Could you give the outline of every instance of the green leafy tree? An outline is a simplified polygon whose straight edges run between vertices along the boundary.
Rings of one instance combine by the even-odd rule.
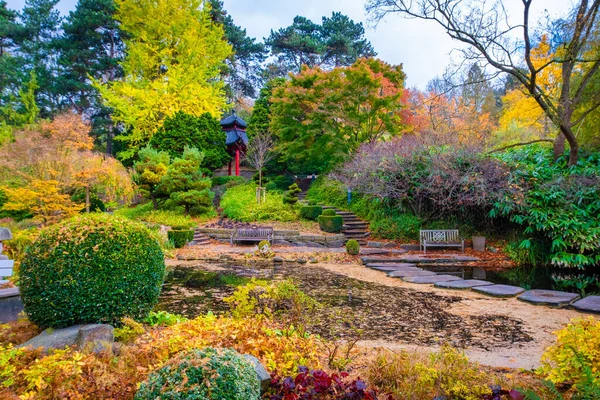
[[[371,45],[364,37],[364,28],[362,23],[356,23],[346,16],[338,12],[333,12],[331,18],[323,17],[321,26],[304,17],[299,16],[295,17],[292,25],[272,32],[265,42],[270,48],[273,55],[277,57],[276,67],[271,66],[271,71],[276,75],[284,75],[288,72],[299,72],[303,66],[328,68],[352,65],[358,59],[362,57],[372,57],[376,55]]]
[[[267,49],[263,43],[257,43],[255,38],[252,38],[247,35],[246,30],[235,24],[231,16],[224,10],[222,1],[218,0],[210,0],[211,8],[211,14],[214,22],[223,25],[226,39],[233,48],[233,53],[227,60],[227,64],[224,73],[226,77],[228,94],[233,103],[241,96],[255,97],[256,93],[256,87],[262,83],[262,64],[267,56]]]
[[[225,140],[226,142],[226,136],[220,125],[219,121],[207,112],[199,117],[179,112],[171,117],[167,117],[162,126],[150,140],[150,145],[159,150],[168,152],[172,158],[180,157],[186,147],[192,147],[200,149],[204,155],[200,167],[205,172],[210,172],[223,166],[230,158],[226,151]]]
[[[15,58],[12,53],[14,49],[14,36],[18,28],[18,24],[16,22],[17,14],[15,11],[8,9],[5,1],[0,1],[0,106],[10,92],[10,87],[14,88],[18,81],[18,67]]]
[[[195,148],[185,147],[182,157],[174,159],[160,185],[160,190],[165,193],[169,193],[169,198],[179,205],[184,207],[186,214],[194,213],[199,214],[205,213],[210,209],[214,195],[209,189],[212,183],[210,179],[204,178],[201,169],[201,165],[204,157],[202,152]]]
[[[160,0],[149,2],[134,0],[116,0],[117,10],[115,15],[127,37],[125,41],[127,54],[121,65],[123,69],[124,78],[107,84],[95,79],[95,87],[99,88],[106,105],[114,110],[113,121],[123,125],[125,130],[117,139],[124,141],[126,149],[119,154],[122,159],[129,159],[135,155],[139,147],[147,143],[155,132],[161,127],[165,118],[181,111],[197,117],[207,112],[218,118],[225,105],[224,83],[218,79],[225,59],[231,55],[231,46],[225,41],[223,27],[212,21],[209,7],[201,0]]]
[[[360,59],[350,67],[325,71],[319,68],[311,69],[305,67],[301,73],[292,77],[286,84],[276,89],[272,98],[272,107],[271,130],[278,139],[275,150],[280,154],[279,161],[285,163],[292,172],[304,173],[311,172],[328,172],[354,152],[361,144],[387,139],[400,133],[404,127],[404,73],[401,66],[393,66],[376,59]]]
[[[158,199],[169,197],[161,189],[161,185],[163,178],[167,173],[170,163],[170,157],[168,153],[163,151],[158,151],[148,146],[142,149],[138,153],[138,160],[134,164],[134,180],[137,184],[140,192],[145,198],[152,200],[154,209],[158,209]]]
[[[124,54],[123,34],[120,29],[118,23],[114,18],[116,8],[114,0],[79,0],[76,9],[69,14],[62,26],[63,35],[55,42],[60,51],[58,63],[63,73],[57,79],[64,106],[75,108],[79,114],[88,116],[92,120],[93,128],[92,135],[98,138],[106,147],[106,152],[111,155],[113,151],[113,126],[110,120],[110,110],[103,106],[98,90],[92,86],[91,77],[104,82],[112,82],[123,74],[119,63],[122,59]]]
[[[270,129],[272,98],[274,89],[282,85],[286,82],[285,78],[276,78],[269,81],[261,88],[259,96],[254,105],[252,115],[248,124],[247,133],[250,139],[255,135],[261,133],[270,131]]]

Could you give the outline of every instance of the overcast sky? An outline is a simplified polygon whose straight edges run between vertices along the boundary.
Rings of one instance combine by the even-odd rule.
[[[451,58],[450,54],[453,48],[457,46],[436,23],[406,19],[393,14],[375,28],[366,26],[366,37],[372,44],[379,58],[393,64],[403,64],[407,77],[407,86],[424,89],[429,80],[443,73]],[[261,40],[269,35],[271,29],[289,26],[296,15],[301,15],[319,23],[322,16],[330,16],[333,11],[339,11],[356,21],[366,22],[364,7],[365,0],[223,0],[226,10],[233,18],[235,23],[247,29],[248,34]],[[533,2],[532,21],[542,16],[546,9],[551,16],[561,15],[571,7],[572,0],[538,0]],[[64,15],[75,8],[77,0],[61,0],[57,7]],[[509,12],[514,9],[513,16],[517,17],[521,9],[520,0],[503,0]],[[7,0],[9,8],[21,10],[24,0]]]

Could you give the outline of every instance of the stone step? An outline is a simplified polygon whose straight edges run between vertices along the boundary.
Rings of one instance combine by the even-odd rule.
[[[575,302],[570,306],[578,311],[590,313],[600,314],[600,296],[597,295],[593,296],[589,296]]]
[[[347,216],[356,217],[356,215],[355,214],[351,212],[341,211],[336,211],[336,214],[342,216]]]
[[[409,264],[413,265],[415,264],[409,263],[407,263],[405,259],[403,258],[398,257],[382,256],[363,256],[365,257],[361,257],[361,261],[365,264],[378,263],[395,263]],[[381,252],[389,253],[389,251],[382,250]]]
[[[473,290],[477,292],[495,297],[499,297],[504,298],[513,297],[525,292],[525,289],[517,286],[506,285],[500,284],[494,284],[483,286],[473,287]]]
[[[459,280],[447,282],[438,282],[433,285],[436,287],[449,289],[453,289],[464,290],[469,289],[477,287],[490,286],[494,283],[487,281],[470,279],[468,280]]]
[[[579,294],[550,290],[542,290],[536,289],[534,290],[528,290],[518,297],[519,300],[538,305],[543,305],[555,307],[564,307],[569,305],[580,298]]]
[[[445,274],[445,275],[439,274],[441,275],[416,276],[410,277],[403,277],[402,279],[407,282],[411,283],[422,284],[434,284],[440,282],[448,282],[457,281],[463,279],[456,276],[450,275]]]
[[[412,268],[416,269],[417,268],[414,264],[402,263],[370,263],[365,266],[368,268],[376,269],[381,268],[386,268],[390,270],[397,270],[401,269]]]
[[[367,228],[369,227],[369,223],[368,222],[360,221],[345,221],[344,224],[345,226],[352,227],[362,227]]]
[[[409,277],[426,276],[430,276],[437,275],[433,272],[419,269],[415,270],[400,270],[389,272],[388,275],[389,277],[402,278]]]
[[[349,228],[351,227],[346,228],[342,227],[342,233],[347,234],[360,233],[364,233],[368,232],[364,229],[354,228],[355,227]]]
[[[371,233],[367,232],[363,232],[365,233],[353,233],[345,234],[345,238],[348,239],[365,239],[369,237]]]

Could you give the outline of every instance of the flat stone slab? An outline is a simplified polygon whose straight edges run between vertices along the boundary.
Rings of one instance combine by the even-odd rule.
[[[589,296],[584,298],[573,303],[571,306],[579,311],[591,313],[596,313],[600,314],[600,296]]]
[[[366,265],[366,266],[373,269],[384,268],[401,269],[406,268],[415,268],[417,267],[413,264],[405,263],[370,263]]]
[[[435,283],[435,287],[454,289],[464,290],[473,288],[477,287],[488,286],[493,285],[493,283],[488,281],[480,280],[470,279],[468,280],[460,280],[444,282],[439,282]]]
[[[410,266],[412,267],[390,267],[384,266],[380,267],[374,267],[370,269],[386,272],[401,271],[408,271],[423,270],[421,269],[416,267]]]
[[[424,270],[416,269],[418,270],[399,270],[388,273],[388,276],[391,277],[403,278],[408,277],[427,276],[436,275],[434,272]]]
[[[541,290],[537,289],[535,290],[528,290],[518,297],[519,300],[538,305],[545,305],[559,307],[567,306],[581,297],[578,294],[551,290]]]
[[[380,257],[375,256],[371,257],[361,257],[361,259],[364,264],[377,263],[403,263],[405,262],[403,258],[395,257]]]
[[[512,297],[521,294],[526,290],[517,286],[506,285],[500,284],[494,284],[494,285],[474,287],[473,290],[484,294],[496,297]]]
[[[411,283],[424,284],[434,284],[440,282],[450,282],[455,281],[462,280],[462,278],[456,276],[448,275],[427,275],[429,276],[424,276],[404,277],[403,280]]]

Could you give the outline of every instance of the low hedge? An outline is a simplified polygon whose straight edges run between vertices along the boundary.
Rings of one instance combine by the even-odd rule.
[[[260,396],[260,383],[252,364],[237,352],[231,349],[216,349],[208,347],[203,349],[195,349],[181,354],[168,362],[165,366],[149,375],[146,381],[142,383],[133,400],[194,399],[219,400],[258,400]]]
[[[176,230],[174,229],[167,232],[169,240],[173,242],[175,248],[181,248],[194,239],[194,230]]]
[[[312,205],[308,205],[310,206],[305,206],[300,209],[300,216],[305,219],[310,220],[316,221],[319,216],[323,213],[323,208],[320,206]]]
[[[37,238],[27,249],[20,266],[20,291],[25,310],[30,320],[41,328],[60,328],[76,324],[103,323],[118,325],[123,318],[128,317],[138,320],[145,318],[157,302],[165,271],[164,255],[157,240],[153,238],[148,229],[141,224],[117,217],[101,214],[93,214],[74,218],[44,229]]]
[[[223,185],[231,184],[234,185],[241,184],[245,183],[246,179],[244,177],[240,176],[220,176],[216,177],[212,177],[212,187]]]
[[[320,227],[323,231],[331,233],[338,233],[341,231],[343,224],[343,217],[336,215],[330,216],[332,215],[326,215],[325,212],[330,210],[325,210],[324,213],[317,218]]]
[[[346,250],[349,255],[358,255],[360,252],[360,245],[358,241],[354,239],[350,239],[346,244]]]

